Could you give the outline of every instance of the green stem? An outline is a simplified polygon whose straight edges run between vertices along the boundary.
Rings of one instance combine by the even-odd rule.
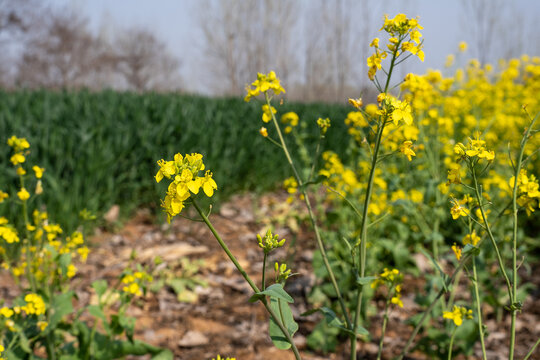
[[[473,277],[472,281],[474,286],[475,296],[475,300],[478,320],[477,322],[480,339],[482,350],[483,360],[487,360],[487,358],[484,337],[484,332],[483,328],[482,319],[481,305],[478,286],[478,280],[476,268],[476,260],[475,256],[472,257]]]
[[[531,129],[534,125],[540,114],[539,112],[528,126],[520,142],[520,149],[516,165],[514,177],[514,183],[512,197],[513,223],[512,261],[513,281],[511,301],[512,301],[511,308],[511,333],[509,355],[509,360],[513,360],[514,356],[516,325],[516,321],[518,309],[516,308],[517,286],[518,281],[517,264],[517,248],[518,226],[518,207],[517,203],[518,181],[518,177],[521,171],[525,146],[529,138]]]
[[[368,217],[368,210],[372,192],[376,166],[377,164],[379,151],[383,133],[386,122],[386,118],[379,119],[380,122],[377,130],[375,147],[373,153],[372,162],[369,175],[365,198],[360,230],[361,237],[359,257],[360,269],[360,277],[364,277],[366,268],[366,247],[367,239]],[[356,298],[357,300],[357,304],[354,317],[354,324],[353,333],[356,334],[359,325],[363,293],[363,284],[358,287]],[[384,90],[385,95],[387,93],[395,63],[397,51],[396,49],[393,54]],[[351,343],[351,349],[350,360],[356,360],[357,355],[356,352],[356,338]],[[399,42],[395,47],[399,49]]]
[[[263,261],[262,278],[262,290],[264,291],[266,289],[265,282],[266,264],[267,258],[267,254],[265,250],[264,255]]]
[[[446,286],[441,289],[437,295],[433,300],[427,310],[423,314],[420,320],[415,327],[406,344],[399,356],[398,355],[397,360],[401,360],[407,353],[414,339],[415,338],[427,317],[431,312],[441,296],[446,292],[446,288],[453,282],[458,273],[460,273],[464,266],[470,255],[465,255],[461,260],[461,261],[450,278],[446,282]]]
[[[216,239],[229,258],[250,286],[255,293],[260,293],[259,289],[240,264],[224,242],[206,215],[193,198],[192,202],[197,211]],[[275,321],[286,338],[291,345],[291,348],[295,356],[296,360],[300,360],[301,358],[300,354],[291,336],[277,315],[268,304],[267,300],[264,297],[261,301],[270,315]]]
[[[383,322],[382,326],[380,342],[379,343],[379,347],[378,351],[377,360],[380,360],[381,358],[383,347],[384,340],[386,328],[388,320],[388,312],[390,301],[391,296],[388,296],[387,300],[385,305]]]
[[[451,360],[452,358],[452,349],[455,335],[457,328],[455,325],[451,336],[449,347],[448,354],[448,360]]]
[[[495,240],[486,216],[483,205],[475,170],[473,165],[470,165],[470,169],[473,177],[474,186],[476,198],[478,203],[485,229],[492,244],[495,250],[500,270],[505,280],[508,292],[510,299],[510,303],[513,304],[514,302],[512,287],[509,279],[505,269],[504,263],[497,244]]]
[[[540,343],[540,339],[538,339],[535,344],[527,354],[523,360],[528,360],[530,357],[534,352],[536,348]]]
[[[302,193],[315,234],[317,245],[323,259],[323,262],[328,273],[335,292],[338,298],[348,329],[352,329],[353,327],[344,301],[333,271],[329,262],[326,250],[316,221],[306,189],[304,187]],[[291,157],[274,113],[271,112],[273,121],[284,152],[288,162],[300,187],[304,184],[297,170]],[[270,99],[267,93],[265,93],[265,97],[268,107],[271,108]]]

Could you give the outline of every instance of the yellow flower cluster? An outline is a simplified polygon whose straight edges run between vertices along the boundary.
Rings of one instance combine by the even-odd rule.
[[[285,239],[279,240],[279,235],[275,234],[276,235],[273,235],[270,229],[268,229],[263,239],[260,234],[257,234],[257,238],[259,247],[263,249],[266,254],[270,253],[273,250],[283,246],[285,242]]]
[[[42,297],[36,294],[30,293],[32,294],[27,294],[24,299],[26,303],[26,305],[22,306],[21,309],[23,311],[27,314],[30,315],[34,315],[32,314],[39,315],[44,314],[46,309],[45,303],[42,298]]]
[[[221,357],[218,353],[217,358],[213,358],[212,360],[236,360],[236,358],[226,357],[227,358]]]
[[[292,132],[293,128],[294,128],[298,125],[299,121],[299,119],[298,115],[294,112],[287,112],[281,116],[281,122],[286,125],[284,131],[286,134]]]
[[[473,318],[472,314],[472,310],[469,309],[469,310],[464,307],[454,305],[452,311],[444,311],[443,314],[443,318],[453,320],[455,325],[457,326],[461,326],[463,322],[463,319],[471,319]]]
[[[0,217],[0,237],[4,239],[7,243],[11,244],[12,243],[19,242],[19,238],[17,233],[15,229],[10,225],[8,224],[8,220],[4,217]]]
[[[393,286],[394,291],[392,296],[390,300],[391,303],[400,306],[398,307],[403,307],[403,303],[401,299],[401,284],[403,277],[397,269],[392,269],[384,268],[384,270],[371,284],[371,288],[375,289],[382,285],[387,285],[390,290]]]
[[[517,196],[517,204],[522,207],[524,207],[529,216],[534,210],[535,205],[540,205],[540,197],[539,184],[537,178],[533,175],[527,176],[527,172],[525,169],[521,169],[517,181],[518,192]],[[509,182],[510,187],[514,188],[515,182],[515,177],[513,176]]]
[[[41,246],[32,246],[21,248],[20,258],[12,260],[15,265],[11,266],[6,263],[2,264],[4,268],[11,269],[12,274],[16,277],[22,276],[28,270],[32,272],[33,276],[40,281],[48,281],[52,283],[59,280],[53,275],[57,273],[62,281],[72,278],[76,275],[77,269],[75,265],[70,263],[64,269],[57,261],[58,257],[64,254],[70,254],[71,259],[78,257],[81,262],[85,262],[87,258],[89,251],[88,247],[84,245],[83,234],[77,231],[65,239],[60,237],[63,232],[62,228],[57,224],[48,223],[48,218],[47,213],[34,210],[32,218],[34,222],[26,224],[26,229],[31,239],[32,243],[41,244]],[[4,227],[0,226],[0,231],[3,235],[4,239],[8,230],[1,230]],[[14,231],[8,233],[12,238],[18,234]]]
[[[472,233],[468,234],[465,235],[462,241],[464,245],[470,244],[474,246],[476,246],[480,240],[480,237],[477,235],[475,230],[473,230]]]
[[[390,20],[386,14],[384,24],[380,31],[383,30],[390,36],[388,44],[386,46],[387,50],[380,47],[379,38],[374,38],[369,47],[375,48],[375,53],[368,57],[367,64],[369,68],[368,73],[369,78],[373,81],[377,71],[382,69],[382,60],[386,58],[389,53],[396,54],[396,59],[401,54],[407,52],[417,56],[422,61],[424,61],[424,53],[422,49],[422,43],[420,39],[423,35],[418,31],[424,28],[418,24],[418,20],[413,18],[409,19],[403,14],[399,14]]]
[[[204,170],[205,166],[202,160],[203,156],[197,153],[187,154],[184,156],[178,153],[174,157],[174,161],[166,161],[162,159],[157,162],[160,168],[155,177],[158,184],[164,177],[172,180],[168,187],[167,194],[161,205],[165,210],[168,216],[169,223],[171,218],[179,214],[184,207],[184,202],[193,194],[197,194],[201,188],[208,197],[212,196],[217,186],[216,182],[212,178],[212,174],[208,169],[203,176],[199,176],[199,172]]]
[[[276,283],[284,282],[286,280],[291,276],[291,270],[287,269],[287,265],[284,263],[280,264],[276,261],[274,265],[275,275],[275,279]]]
[[[493,150],[488,151],[485,146],[486,142],[480,139],[478,132],[475,138],[469,138],[468,146],[466,147],[461,143],[456,144],[454,148],[454,152],[462,158],[468,157],[471,158],[476,157],[490,161],[494,159],[495,155]]]
[[[29,154],[27,150],[30,146],[28,142],[25,138],[19,138],[14,135],[7,141],[8,145],[13,148],[14,153],[10,159],[11,163],[16,166],[21,164],[25,162],[26,158],[25,159],[25,155]]]
[[[451,214],[453,219],[455,220],[462,216],[464,217],[468,216],[470,212],[469,209],[463,206],[463,201],[459,201],[455,199],[452,199],[452,203],[453,205],[451,209]]]
[[[145,284],[153,281],[153,277],[147,273],[143,271],[138,271],[131,274],[127,274],[122,277],[121,282],[123,284],[122,291],[128,294],[139,296],[143,295],[141,290],[145,285]]]
[[[331,126],[331,123],[329,118],[324,118],[326,119],[319,118],[317,121],[317,125],[318,125],[322,134],[325,134],[330,126]]]
[[[275,71],[272,71],[267,74],[258,73],[257,78],[250,86],[246,86],[246,90],[247,94],[244,99],[248,103],[252,98],[258,96],[260,93],[267,94],[271,89],[275,95],[279,95],[281,93],[285,93],[284,89],[280,83],[280,79],[276,77]]]
[[[369,124],[362,112],[358,111],[353,111],[348,113],[346,120],[345,118],[345,123],[348,127],[348,133],[359,143],[361,143],[365,137],[364,129],[369,126]]]
[[[272,114],[274,114],[278,111],[275,108],[266,104],[262,106],[262,109],[263,113],[262,118],[263,122],[267,123],[271,121],[272,119]]]
[[[413,149],[413,145],[412,141],[407,140],[403,142],[403,143],[400,147],[400,152],[402,152],[407,157],[409,161],[412,161],[412,156],[416,156],[416,154]]]

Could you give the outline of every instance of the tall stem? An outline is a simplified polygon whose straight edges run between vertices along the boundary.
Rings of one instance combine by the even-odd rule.
[[[479,189],[479,185],[476,176],[476,172],[474,166],[471,166],[471,171],[473,178],[475,193],[481,214],[485,229],[496,253],[497,258],[500,270],[505,280],[511,304],[515,301],[514,300],[511,284],[505,269],[504,263],[497,244],[492,232],[485,213],[480,192]]]
[[[513,225],[512,263],[513,279],[512,288],[511,320],[511,333],[509,355],[509,359],[513,360],[514,356],[515,339],[517,311],[518,310],[513,302],[516,302],[518,277],[517,268],[517,248],[518,226],[518,207],[517,203],[518,183],[518,177],[521,171],[525,146],[529,138],[531,130],[533,127],[540,114],[539,112],[528,126],[520,143],[520,148],[515,170],[514,179],[514,183],[512,195]]]
[[[344,301],[333,271],[329,262],[326,250],[316,221],[306,189],[304,188],[302,192],[304,199],[314,231],[318,248],[322,256],[325,267],[330,277],[331,282],[338,298],[348,329],[352,329],[353,327]],[[304,184],[297,170],[291,157],[275,116],[271,111],[273,121],[284,152],[288,162],[300,187]],[[265,93],[265,97],[268,107],[271,108],[270,99],[267,93]]]
[[[368,212],[373,186],[374,178],[382,136],[386,122],[386,118],[379,119],[379,124],[377,132],[375,145],[368,181],[364,203],[360,231],[361,237],[359,257],[360,269],[360,277],[364,277],[366,268],[366,248],[367,238],[368,216]],[[354,317],[353,333],[356,334],[359,325],[363,293],[363,285],[359,285],[356,296],[357,304]],[[397,50],[393,54],[389,71],[384,90],[385,95],[387,93],[396,58]],[[350,360],[356,360],[357,356],[356,351],[356,337],[353,342],[351,337],[351,349]],[[395,47],[399,49],[399,42]]]
[[[487,360],[487,358],[484,337],[484,332],[483,328],[482,319],[481,305],[478,286],[478,280],[476,268],[476,260],[475,256],[472,257],[473,275],[473,283],[475,294],[475,298],[476,308],[478,320],[477,322],[480,339],[482,350],[483,360]]]
[[[452,352],[453,344],[455,336],[455,335],[457,328],[455,325],[451,336],[448,353],[448,358],[446,359],[451,360],[452,358]]]
[[[250,286],[255,293],[260,293],[259,289],[246,272],[229,249],[205,214],[193,198],[192,202],[197,211],[216,239],[229,258]],[[296,360],[300,360],[301,357],[297,348],[291,336],[279,317],[268,304],[266,298],[262,298],[261,301],[270,315],[275,321],[286,338],[291,345],[291,348],[295,356]]]
[[[446,288],[453,282],[456,277],[461,271],[467,261],[471,255],[467,254],[461,260],[458,266],[454,271],[451,277],[447,280],[445,285],[439,292],[433,300],[430,305],[423,314],[421,318],[415,327],[406,344],[400,354],[397,358],[397,360],[401,360],[407,353],[420,329],[440,298],[446,292]]]
[[[385,333],[388,320],[388,311],[391,297],[389,295],[388,297],[385,305],[383,323],[382,325],[381,336],[379,343],[379,347],[378,351],[377,360],[381,359],[384,341]]]

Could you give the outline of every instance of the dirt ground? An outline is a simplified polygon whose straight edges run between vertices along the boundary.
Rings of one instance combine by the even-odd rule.
[[[159,255],[163,262],[160,266],[187,278],[203,279],[207,284],[195,286],[192,290],[180,295],[185,302],[178,301],[178,296],[170,286],[163,286],[158,292],[150,292],[130,308],[129,313],[136,318],[136,338],[173,351],[176,359],[191,360],[210,360],[218,355],[235,357],[239,360],[295,359],[291,352],[277,350],[272,344],[267,333],[268,318],[261,303],[248,303],[251,291],[204,224],[178,217],[169,225],[157,225],[148,211],[142,210],[115,232],[99,231],[90,241],[93,247],[86,264],[75,278],[75,286],[81,303],[88,303],[92,299],[91,282],[105,277],[111,284],[128,264],[134,250],[137,254],[137,263],[152,264],[154,256]],[[296,224],[283,221],[286,194],[273,194],[256,198],[251,195],[235,196],[209,218],[239,261],[253,279],[260,280],[263,256],[256,239],[256,233],[265,234],[268,218],[275,219],[283,225],[274,232],[288,239],[293,237],[290,228],[295,228]],[[290,279],[288,289],[294,298],[293,313],[301,328],[294,338],[305,360],[348,358],[348,344],[343,344],[336,353],[325,355],[307,351],[306,338],[318,320],[317,314],[306,318],[299,315],[309,309],[306,297],[315,281],[310,268],[315,245],[310,232],[300,227],[296,232],[297,243],[293,248],[302,250],[292,253],[284,247],[273,253],[269,263],[293,256],[294,270],[298,275]],[[391,358],[402,349],[411,331],[405,320],[420,310],[413,300],[415,294],[406,290],[418,288],[414,278],[405,277],[402,296],[404,308],[391,312],[386,338],[384,358]],[[540,271],[533,271],[535,288],[525,305],[526,313],[519,315],[516,359],[522,359],[540,335]],[[487,320],[487,326],[490,333],[487,339],[488,356],[490,360],[507,358],[507,328],[503,329],[493,320]],[[383,305],[381,301],[380,312],[369,329],[373,335],[371,342],[359,342],[360,359],[376,359]],[[195,266],[187,276],[178,261],[188,257]],[[407,359],[426,359],[425,355],[414,353]],[[539,349],[530,359],[540,359]],[[478,343],[476,353],[481,355]]]

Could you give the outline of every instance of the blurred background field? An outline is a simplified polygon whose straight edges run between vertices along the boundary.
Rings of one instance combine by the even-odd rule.
[[[175,153],[201,152],[220,184],[216,196],[222,200],[234,193],[247,190],[260,192],[276,189],[287,175],[288,165],[281,160],[282,155],[258,133],[260,126],[260,102],[246,103],[240,98],[213,98],[173,94],[100,92],[74,92],[23,91],[19,92],[5,92],[0,95],[0,134],[24,134],[32,145],[31,158],[45,168],[44,187],[48,190],[39,201],[47,205],[47,209],[59,223],[73,231],[79,221],[78,212],[84,208],[100,217],[114,204],[119,205],[124,217],[140,206],[158,209],[161,190],[153,178],[158,169],[156,161],[160,159],[171,159]],[[308,144],[317,139],[318,131],[314,125],[318,117],[345,118],[349,108],[343,105],[287,103],[280,110],[294,110],[302,119],[302,135]],[[340,155],[346,156],[343,142],[348,138],[344,122],[335,122],[324,147],[336,149]],[[0,181],[12,191],[17,185],[13,170],[7,169],[0,174]],[[9,148],[4,142],[0,158],[3,164],[9,163]]]

